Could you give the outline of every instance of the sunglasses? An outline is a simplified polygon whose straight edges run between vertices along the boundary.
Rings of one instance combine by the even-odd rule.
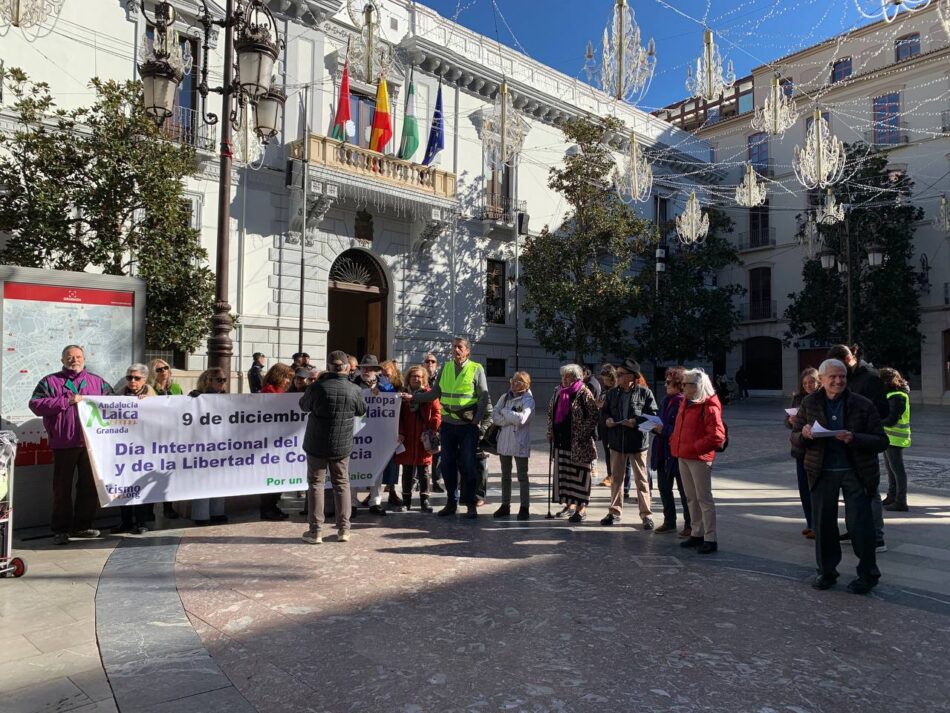
[[[437,363],[436,360],[432,359],[428,360],[424,360],[424,363]]]
[[[156,366],[155,371],[160,373],[164,372],[169,371],[169,367],[167,366],[160,366],[162,367],[157,367]]]
[[[226,383],[227,379],[222,377],[218,377],[213,379],[214,382],[217,383],[221,384]]]
[[[140,381],[144,380],[144,377],[140,376],[126,376],[126,380],[129,381]]]

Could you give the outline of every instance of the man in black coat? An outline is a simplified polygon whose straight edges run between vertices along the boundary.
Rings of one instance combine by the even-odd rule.
[[[265,355],[259,352],[255,352],[252,357],[253,361],[247,375],[250,393],[260,393],[263,386],[263,377],[262,372],[265,361]]]
[[[309,386],[300,400],[300,408],[309,413],[303,448],[307,454],[308,476],[308,516],[309,528],[301,538],[311,544],[319,544],[323,541],[320,531],[324,521],[324,484],[329,473],[334,492],[336,520],[339,542],[345,542],[350,540],[350,512],[349,459],[353,448],[354,418],[365,415],[367,409],[362,390],[347,378],[349,367],[346,353],[334,350],[328,357],[327,370],[318,380]]]
[[[847,367],[838,359],[827,359],[819,366],[819,378],[822,388],[804,399],[798,414],[792,420],[791,446],[804,451],[804,463],[812,498],[812,518],[815,537],[818,574],[811,586],[821,590],[831,588],[837,580],[841,553],[837,522],[839,493],[844,493],[845,517],[854,552],[858,559],[857,578],[848,584],[849,591],[864,595],[876,585],[881,575],[876,563],[875,538],[870,499],[876,494],[880,478],[878,455],[888,447],[889,442],[878,413],[871,401],[847,389]],[[834,436],[822,435],[819,428],[837,432]]]

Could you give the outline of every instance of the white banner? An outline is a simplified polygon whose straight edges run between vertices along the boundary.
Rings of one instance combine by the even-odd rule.
[[[161,396],[139,399],[132,397],[85,397],[78,404],[80,422],[89,452],[101,505],[112,506],[307,489],[306,453],[302,449],[308,416],[299,407],[300,394],[203,394],[199,397]],[[393,393],[373,394],[364,390],[368,411],[365,417],[354,419],[354,445],[349,464],[351,487],[366,487],[377,484],[398,443],[399,396]]]

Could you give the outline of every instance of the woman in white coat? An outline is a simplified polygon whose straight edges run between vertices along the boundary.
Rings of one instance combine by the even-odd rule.
[[[493,423],[500,427],[497,444],[502,473],[502,505],[492,516],[499,518],[509,516],[512,491],[512,459],[515,463],[520,490],[520,508],[517,516],[517,520],[529,520],[530,494],[528,476],[528,462],[531,448],[530,441],[530,422],[535,410],[535,402],[530,390],[531,378],[527,372],[519,371],[514,374],[510,381],[511,388],[497,402],[492,413]]]

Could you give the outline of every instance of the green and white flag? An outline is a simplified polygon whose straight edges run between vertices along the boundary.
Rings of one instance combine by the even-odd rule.
[[[419,129],[416,114],[416,105],[414,83],[411,75],[406,100],[401,141],[398,157],[404,160],[411,160],[419,145]]]

